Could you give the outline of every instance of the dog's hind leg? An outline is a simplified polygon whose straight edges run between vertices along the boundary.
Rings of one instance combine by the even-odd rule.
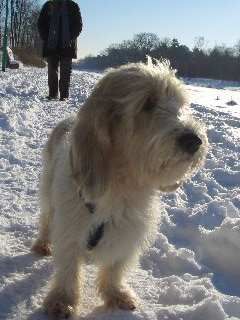
[[[34,243],[32,247],[32,251],[40,255],[45,256],[51,255],[50,242],[51,231],[51,227],[53,216],[53,209],[51,203],[51,190],[52,176],[51,171],[49,167],[50,165],[50,161],[45,161],[45,162],[40,182],[40,216],[39,223],[38,238]]]
[[[104,301],[106,307],[111,309],[118,308],[125,310],[134,310],[136,307],[136,298],[132,292],[127,286],[122,284],[122,278],[125,267],[125,265],[121,263],[116,263],[109,267],[104,267],[100,270],[98,280],[98,290],[100,294]]]

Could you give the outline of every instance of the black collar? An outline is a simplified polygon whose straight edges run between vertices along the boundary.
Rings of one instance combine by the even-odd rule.
[[[87,243],[87,246],[88,250],[92,250],[95,246],[96,247],[99,242],[102,238],[104,234],[104,231],[105,223],[101,223],[101,224],[97,226],[91,231],[90,231]]]

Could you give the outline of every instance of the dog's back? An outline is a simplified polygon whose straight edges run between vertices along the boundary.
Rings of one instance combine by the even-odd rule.
[[[74,124],[75,120],[75,118],[74,117],[70,117],[62,121],[54,128],[49,137],[46,146],[45,150],[47,153],[50,160],[54,154],[55,148],[57,148],[66,135],[67,134],[69,134]]]
[[[75,117],[70,117],[60,122],[52,131],[50,135],[43,151],[42,157],[43,163],[43,169],[41,174],[40,185],[40,203],[42,211],[49,212],[53,212],[52,201],[52,187],[53,179],[55,172],[56,168],[56,164],[61,157],[62,152],[63,148],[66,148],[68,143],[68,137],[71,130],[73,126],[75,121]]]

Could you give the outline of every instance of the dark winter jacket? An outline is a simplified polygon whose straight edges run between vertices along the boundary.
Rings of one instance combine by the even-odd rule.
[[[40,13],[38,20],[38,28],[40,36],[43,41],[43,57],[46,57],[54,55],[59,55],[64,57],[77,58],[77,38],[82,30],[82,20],[80,11],[79,7],[76,3],[71,0],[66,0],[66,6],[68,9],[69,31],[70,35],[70,42],[68,46],[62,49],[60,45],[55,49],[48,49],[48,40],[50,24],[51,20],[51,16],[53,12],[53,1],[47,1],[43,6]]]

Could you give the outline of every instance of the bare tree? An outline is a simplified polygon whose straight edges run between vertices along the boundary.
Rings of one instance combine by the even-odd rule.
[[[140,34],[136,34],[133,39],[133,43],[138,49],[143,50],[143,49],[148,53],[149,53],[159,45],[160,41],[159,37],[156,34],[152,33],[138,33]]]
[[[10,0],[10,46],[14,48],[23,47],[35,47],[35,42],[37,43],[39,42],[36,23],[39,12],[39,8],[35,1],[36,0]]]
[[[239,39],[234,47],[234,51],[236,52],[234,52],[236,56],[240,57],[240,41]]]
[[[4,27],[4,23],[5,13],[4,15],[5,9],[5,3],[4,1],[0,1],[0,46],[1,48],[3,39]]]
[[[195,37],[194,42],[194,49],[196,49],[200,51],[202,51],[204,48],[206,44],[205,39],[203,36],[198,36],[200,37]]]

